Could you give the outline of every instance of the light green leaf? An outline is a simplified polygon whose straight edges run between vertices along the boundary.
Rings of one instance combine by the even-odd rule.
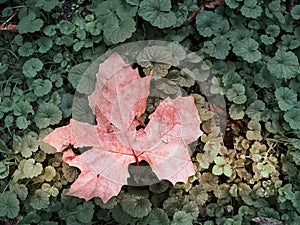
[[[160,28],[164,28],[173,26],[176,22],[176,18],[175,14],[171,11],[171,1],[169,0],[144,0],[140,3],[140,7],[138,13],[143,19],[149,22],[154,26]]]
[[[27,120],[28,119],[24,116],[19,116],[16,121],[16,124],[18,128],[22,129],[26,129],[31,123],[31,121]]]
[[[120,204],[123,210],[130,215],[137,218],[142,218],[148,215],[151,210],[151,205],[152,205],[149,199],[144,196],[136,195],[125,195],[122,199]]]
[[[36,190],[34,195],[30,198],[30,204],[33,208],[38,210],[43,209],[48,207],[50,203],[49,199],[50,195],[46,192],[40,189]]]
[[[46,95],[51,91],[52,87],[52,82],[50,80],[46,79],[45,80],[41,79],[37,79],[33,81],[31,87],[32,88],[34,89],[34,94],[39,97]]]
[[[275,90],[275,96],[278,102],[279,108],[283,111],[287,111],[293,108],[297,102],[297,93],[293,90],[289,88],[285,87],[280,87]]]
[[[232,85],[232,88],[228,89],[226,93],[226,98],[227,96],[228,100],[233,102],[237,104],[242,104],[246,102],[247,98],[245,94],[245,89],[243,85],[238,83]]]
[[[279,48],[276,52],[274,57],[269,60],[267,64],[267,67],[271,74],[273,76],[279,79],[289,79],[296,76],[296,75],[299,71],[299,64],[297,56],[292,52],[290,51],[286,51],[282,48]]]
[[[41,71],[43,67],[43,63],[40,59],[36,58],[30,58],[23,64],[22,71],[26,78],[32,78],[36,76],[37,74],[37,72]]]
[[[62,113],[58,107],[58,106],[55,105],[51,103],[42,103],[38,108],[34,120],[36,124],[39,128],[45,128],[51,124],[52,125],[59,123],[62,118]]]
[[[222,175],[224,171],[223,172],[223,167],[222,166],[214,165],[212,169],[212,174],[218,176]]]
[[[229,108],[229,114],[231,118],[235,120],[239,120],[243,119],[243,118],[245,114],[244,109],[246,108],[243,105],[231,104]]]
[[[223,169],[223,172],[225,176],[230,177],[231,177],[233,171],[232,170],[231,166],[227,164],[226,164]]]
[[[9,218],[16,218],[19,212],[19,201],[16,194],[11,192],[5,191],[0,196],[0,216],[2,217],[6,216]]]
[[[258,50],[259,44],[254,39],[250,38],[246,38],[238,42],[236,42],[233,48],[233,52],[238,56],[240,56],[245,60],[250,63],[252,63],[261,59],[261,54]]]
[[[21,18],[21,19],[18,24],[18,32],[21,34],[28,33],[32,33],[40,30],[43,25],[43,21],[40,19],[36,19],[36,15],[34,12],[30,11],[29,14]]]

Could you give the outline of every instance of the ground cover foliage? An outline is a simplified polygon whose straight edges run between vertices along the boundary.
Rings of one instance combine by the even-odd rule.
[[[295,0],[278,0],[268,1],[252,0],[181,1],[161,0],[63,1],[30,0],[20,1],[0,0],[1,17],[0,38],[0,117],[1,121],[0,142],[1,159],[0,164],[0,222],[6,224],[40,224],[44,225],[67,224],[205,224],[300,224],[300,218],[300,139],[300,106],[299,102],[300,84],[299,62],[300,50],[300,2]],[[198,54],[190,58],[190,62],[197,64],[202,57],[214,74],[198,77],[195,71],[180,70],[163,64],[143,63],[137,65],[145,74],[153,69],[155,76],[166,77],[170,82],[167,87],[156,83],[162,99],[169,95],[179,95],[178,85],[193,96],[202,122],[201,128],[204,133],[194,145],[195,149],[192,159],[196,172],[186,184],[178,183],[173,186],[168,180],[145,187],[123,186],[120,194],[104,204],[98,197],[88,201],[65,194],[80,172],[63,161],[61,153],[41,140],[55,128],[69,124],[74,93],[83,71],[100,55],[117,45],[141,40],[153,40],[174,41]],[[206,93],[224,95],[228,111],[221,111],[209,103],[195,82],[197,80],[211,83]],[[225,135],[214,118],[217,112],[227,117]],[[154,111],[158,100],[149,98],[147,108],[149,115]],[[170,52],[170,46],[158,46],[160,50],[164,47],[166,52]],[[179,61],[190,56],[183,56]],[[158,51],[153,47],[152,52]]]

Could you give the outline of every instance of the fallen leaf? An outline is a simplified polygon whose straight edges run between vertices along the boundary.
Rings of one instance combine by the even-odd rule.
[[[69,125],[57,128],[43,139],[59,151],[66,149],[70,144],[75,147],[93,147],[80,155],[75,155],[71,149],[64,152],[63,161],[81,170],[79,177],[71,186],[68,194],[89,200],[94,197],[100,197],[104,203],[118,194],[122,186],[127,184],[127,180],[129,176],[128,165],[135,162],[138,166],[141,160],[146,160],[159,179],[167,179],[173,183],[180,182],[187,182],[189,176],[193,176],[195,172],[188,150],[188,144],[196,140],[202,133],[200,129],[200,121],[193,97],[178,97],[174,99],[167,98],[160,102],[154,113],[149,116],[149,122],[146,126],[140,117],[145,111],[147,98],[149,94],[151,75],[141,78],[137,69],[133,70],[130,65],[126,64],[119,54],[115,53],[99,66],[95,90],[88,98],[90,106],[96,117],[97,124],[93,125],[71,119]],[[141,129],[136,128],[142,125]]]

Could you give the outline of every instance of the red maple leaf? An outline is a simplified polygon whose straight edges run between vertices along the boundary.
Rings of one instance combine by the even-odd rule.
[[[146,109],[146,101],[149,94],[151,75],[141,78],[137,69],[133,70],[130,65],[126,64],[116,52],[99,66],[95,90],[88,98],[90,106],[96,117],[97,125],[93,125],[71,119],[69,125],[57,128],[43,140],[55,147],[58,151],[62,151],[70,144],[76,147],[92,146],[92,148],[77,157],[71,149],[64,152],[63,160],[72,166],[78,167],[81,171],[80,175],[70,188],[68,194],[89,200],[94,197],[100,197],[105,203],[113,196],[118,194],[122,186],[126,184],[129,176],[128,165],[134,162],[138,163],[142,160],[147,161],[159,179],[166,179],[174,183],[187,181],[188,177],[195,173],[188,149],[188,144],[197,139],[202,133],[200,129],[200,120],[192,96],[173,99],[167,98],[160,103],[155,112],[149,116],[149,122],[144,128],[136,129],[140,124],[144,125],[140,117]]]

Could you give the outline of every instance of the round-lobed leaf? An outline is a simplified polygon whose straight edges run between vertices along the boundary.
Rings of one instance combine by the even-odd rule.
[[[26,78],[32,78],[36,76],[38,72],[42,70],[43,66],[43,62],[40,59],[36,58],[32,58],[28,60],[23,64],[22,71]]]
[[[154,26],[160,28],[165,28],[173,26],[176,22],[176,18],[175,14],[171,11],[171,1],[169,0],[144,0],[140,3],[140,7],[138,13],[143,19],[149,22]]]
[[[0,194],[0,216],[3,217],[7,216],[9,218],[14,218],[18,215],[20,207],[19,206],[19,199],[18,201],[17,196],[15,193],[7,191],[4,192]]]
[[[144,196],[134,195],[126,195],[122,198],[121,203],[120,203],[123,210],[130,215],[137,218],[142,218],[148,215],[151,210],[151,205],[152,205],[149,199]]]
[[[35,115],[34,121],[39,128],[45,128],[51,124],[52,125],[59,123],[62,118],[62,113],[58,107],[52,103],[42,103],[39,107]]]

